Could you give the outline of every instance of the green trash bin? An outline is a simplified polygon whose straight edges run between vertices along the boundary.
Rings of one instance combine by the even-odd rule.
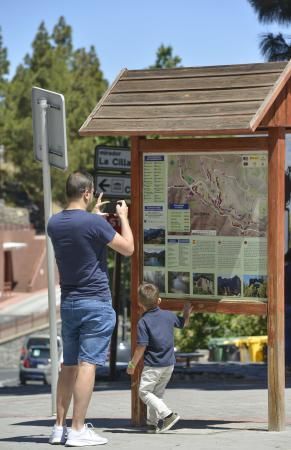
[[[209,361],[221,362],[234,361],[240,361],[240,350],[236,340],[239,338],[232,337],[227,338],[214,338],[210,339],[208,346],[209,350]]]
[[[211,361],[218,362],[225,361],[225,348],[224,341],[225,343],[225,338],[211,338],[208,344],[209,352],[209,361]]]

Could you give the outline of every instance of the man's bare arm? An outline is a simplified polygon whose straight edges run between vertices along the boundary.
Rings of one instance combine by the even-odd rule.
[[[131,229],[128,220],[128,208],[124,200],[123,200],[118,203],[116,209],[116,213],[120,219],[121,225],[121,235],[117,231],[112,241],[107,245],[112,249],[125,256],[131,256],[134,251],[134,241]]]

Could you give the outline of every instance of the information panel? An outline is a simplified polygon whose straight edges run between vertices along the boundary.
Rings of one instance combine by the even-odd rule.
[[[170,298],[192,298],[219,299],[228,297],[232,299],[256,299],[265,300],[267,295],[267,212],[268,194],[267,184],[268,170],[268,151],[236,152],[178,153],[143,153],[143,238],[144,280],[158,285],[162,296]]]

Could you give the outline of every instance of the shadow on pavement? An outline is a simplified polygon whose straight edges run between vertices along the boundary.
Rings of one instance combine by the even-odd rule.
[[[47,435],[43,437],[38,435],[37,436],[31,435],[33,436],[16,436],[9,438],[0,439],[0,442],[8,442],[6,443],[13,442],[23,443],[42,444],[48,444],[48,437]]]
[[[26,384],[28,385],[6,386],[0,388],[0,397],[5,396],[26,396],[33,395],[46,394],[51,393],[51,388],[49,385],[37,384]],[[114,381],[104,380],[96,381],[94,388],[94,393],[95,391],[116,390],[130,390],[130,382],[129,378],[124,380]]]
[[[263,424],[258,424],[258,426],[254,427],[253,423],[248,424],[246,420],[236,421],[206,419],[208,420],[180,420],[168,433],[173,433],[178,430],[180,435],[185,430],[187,435],[190,433],[186,430],[193,430],[193,433],[198,430],[208,430],[211,432],[218,432],[238,430],[259,431],[266,432],[266,426]],[[129,419],[100,418],[96,419],[89,418],[87,422],[91,422],[95,428],[102,429],[102,433],[131,434],[144,434],[148,431],[146,427],[134,427]],[[16,436],[8,438],[0,439],[0,442],[26,442],[47,444],[50,430],[54,423],[53,419],[49,420],[36,420],[14,423],[13,425],[20,425],[29,427],[44,426],[48,427],[48,431],[47,435],[37,435],[36,433],[29,436]],[[68,421],[68,427],[72,424]]]
[[[202,373],[192,372],[186,370],[178,373],[174,373],[167,389],[198,389],[208,391],[220,391],[247,390],[268,389],[268,385],[266,373],[259,376],[246,376],[237,374],[223,373]],[[48,394],[52,391],[50,385],[34,384],[12,386],[5,386],[0,388],[0,397],[7,396],[24,396]],[[94,390],[96,392],[100,391],[129,390],[131,381],[129,375],[125,374],[117,380],[112,381],[108,378],[96,379]],[[286,375],[286,388],[291,388],[291,376],[289,372]]]
[[[46,385],[42,385],[32,384],[31,385],[27,385],[23,386],[22,385],[14,386],[6,386],[1,388],[0,391],[0,397],[3,396],[20,396],[31,395],[46,394],[51,392],[50,386]]]

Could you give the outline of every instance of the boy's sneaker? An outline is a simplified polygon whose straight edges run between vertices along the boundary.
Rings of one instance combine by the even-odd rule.
[[[149,433],[155,433],[159,432],[157,430],[159,429],[157,425],[155,425],[149,424],[151,425],[147,425],[147,427],[146,432]]]
[[[177,413],[172,413],[170,417],[163,419],[161,427],[155,432],[160,433],[162,433],[167,431],[170,429],[179,421],[180,417]]]
[[[49,439],[49,443],[53,445],[64,444],[65,444],[67,437],[67,427],[65,426],[60,426],[54,425]]]
[[[93,431],[93,425],[90,423],[84,425],[83,429],[79,431],[69,429],[68,434],[68,438],[66,442],[66,446],[79,447],[87,446],[102,445],[107,443],[108,439],[102,437]]]

